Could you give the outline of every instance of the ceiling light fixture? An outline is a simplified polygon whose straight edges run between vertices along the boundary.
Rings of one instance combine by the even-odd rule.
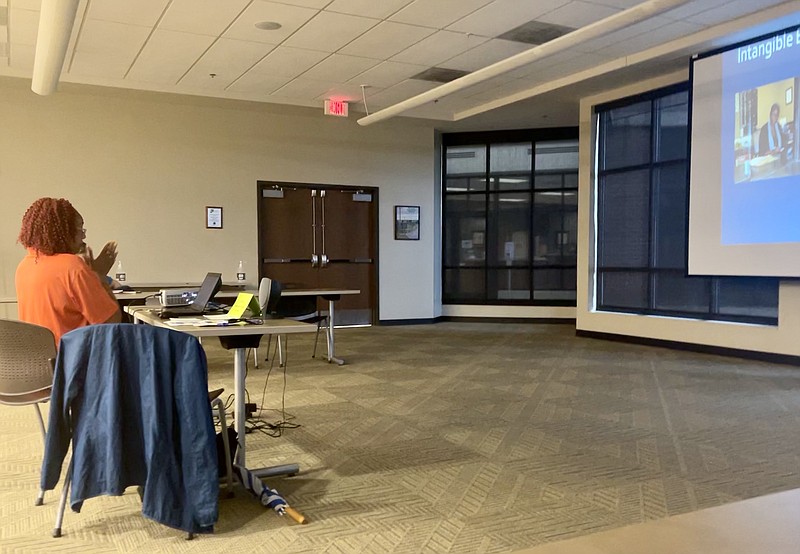
[[[274,21],[263,21],[255,23],[255,27],[260,30],[271,31],[280,29],[283,26],[279,23]]]

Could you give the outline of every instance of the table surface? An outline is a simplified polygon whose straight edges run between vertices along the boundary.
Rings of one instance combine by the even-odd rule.
[[[361,290],[355,289],[318,288],[314,289],[286,289],[281,292],[281,296],[335,296],[360,294]],[[125,292],[121,291],[114,294],[117,299],[129,302],[153,297],[158,291],[135,291]],[[257,296],[258,292],[251,290],[238,291],[236,290],[223,290],[214,295],[215,298],[235,299],[240,292],[248,292]],[[195,289],[199,287],[186,287],[186,290]]]
[[[140,306],[127,306],[125,311],[143,323],[175,330],[199,337],[208,337],[254,335],[288,334],[317,332],[317,325],[288,319],[265,319],[262,324],[257,325],[253,324],[242,325],[214,326],[172,325],[168,324],[169,319],[162,319],[152,311],[152,307]],[[189,319],[199,319],[202,317],[193,317]]]

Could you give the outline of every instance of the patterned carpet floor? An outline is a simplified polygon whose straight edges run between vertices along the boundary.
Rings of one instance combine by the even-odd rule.
[[[268,481],[311,521],[303,527],[267,511],[243,491],[220,501],[220,518],[215,534],[187,542],[182,534],[141,517],[137,492],[88,500],[80,514],[67,512],[62,539],[50,538],[58,495],[49,491],[44,507],[34,507],[42,448],[32,408],[0,407],[0,552],[311,552],[340,553],[505,552],[800,487],[800,368],[575,337],[573,325],[444,323],[423,326],[344,329],[337,333],[337,351],[348,363],[340,367],[310,359],[313,337],[289,337],[288,370],[250,362],[247,382],[250,401],[265,407],[260,419],[274,423],[282,418],[281,406],[294,427],[275,438],[257,430],[247,435],[249,467],[299,461],[300,475]],[[232,389],[232,354],[206,339],[211,387],[225,386],[224,399]]]

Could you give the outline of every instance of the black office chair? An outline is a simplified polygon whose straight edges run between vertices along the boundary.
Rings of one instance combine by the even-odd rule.
[[[328,316],[320,312],[317,307],[317,298],[313,296],[288,296],[282,295],[283,288],[282,283],[266,277],[261,279],[259,290],[259,300],[263,317],[282,317],[317,325],[312,358],[316,358],[319,334],[324,321],[327,327]],[[278,340],[278,353],[280,365],[283,365],[283,356],[281,340],[279,335]],[[267,355],[268,359],[272,336],[268,336]],[[255,354],[256,358],[255,366],[258,367],[258,353],[256,348]]]

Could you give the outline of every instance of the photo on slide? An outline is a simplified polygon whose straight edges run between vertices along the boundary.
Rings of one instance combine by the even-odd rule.
[[[788,78],[751,89],[735,93],[734,106],[735,135],[734,140],[734,182],[739,183],[756,181],[796,175],[800,175],[800,164],[796,160],[795,149],[794,116],[795,112],[794,95],[800,78]]]

